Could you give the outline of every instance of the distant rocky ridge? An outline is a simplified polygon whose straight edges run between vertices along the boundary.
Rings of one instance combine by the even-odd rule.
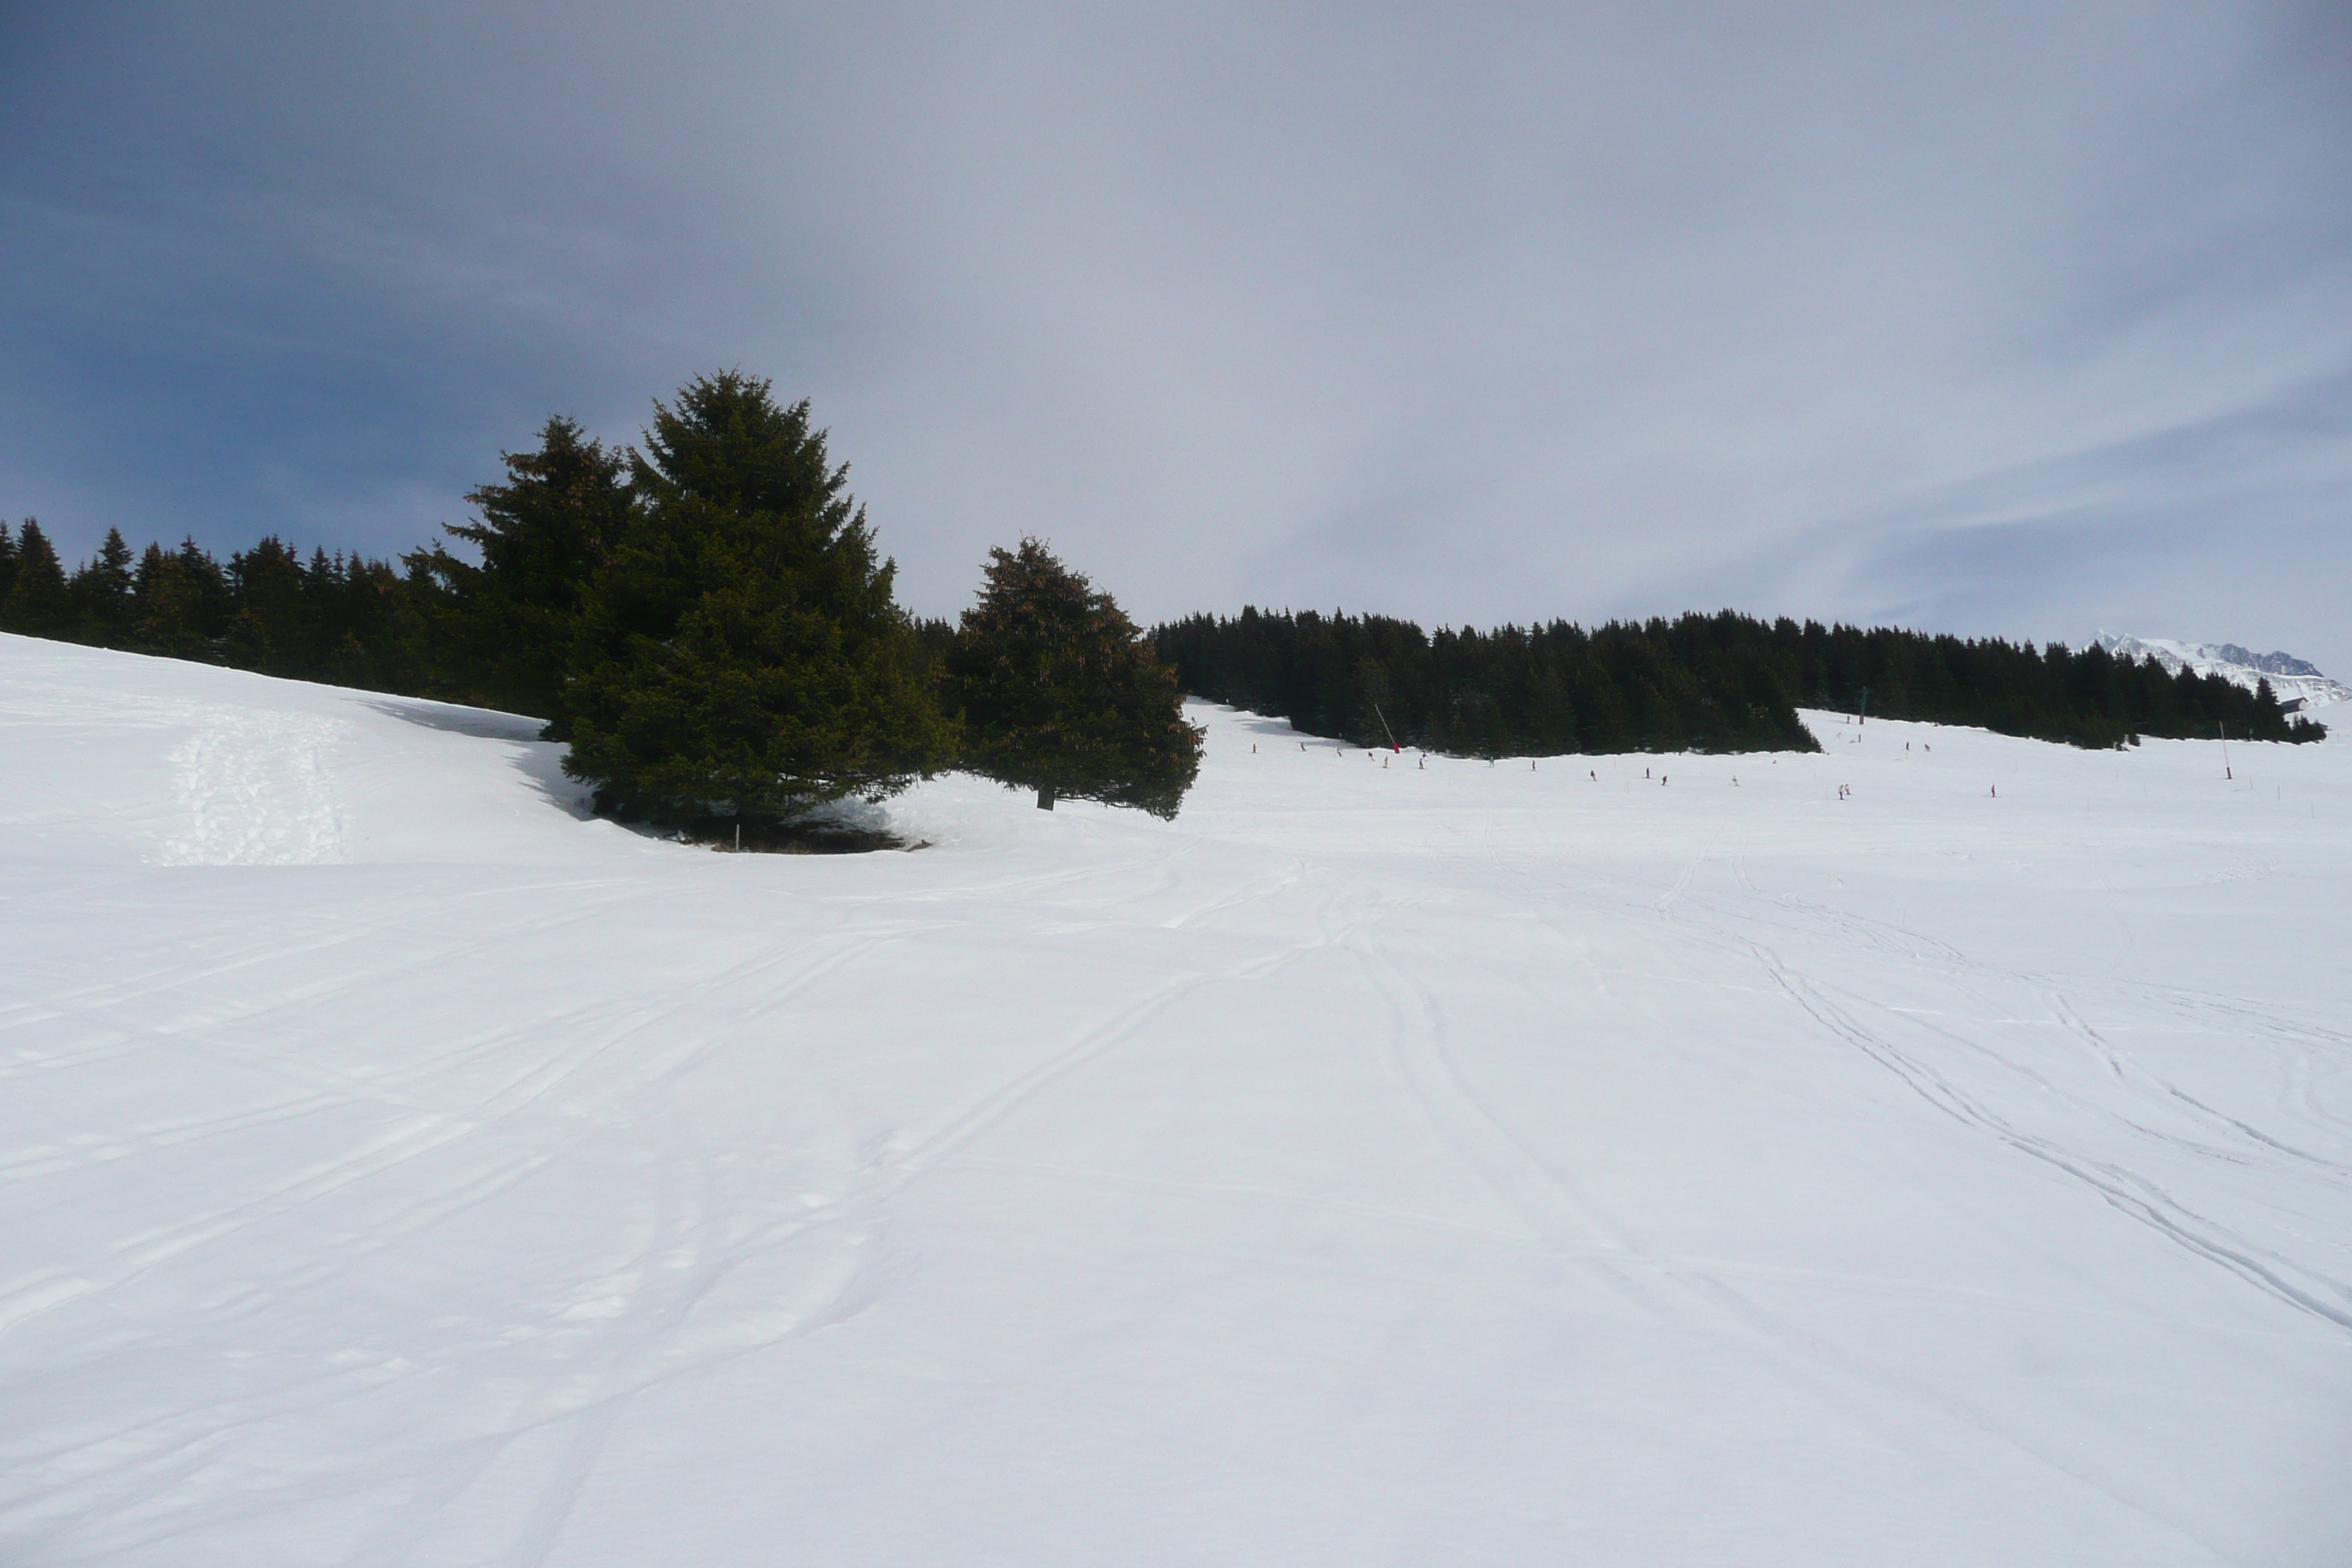
[[[2278,651],[2260,655],[2236,644],[2203,644],[2101,633],[2095,642],[2113,655],[2136,659],[2153,658],[2167,670],[2176,672],[2185,668],[2199,675],[2218,675],[2249,690],[2266,679],[2277,697],[2285,706],[2310,708],[2352,700],[2352,689],[2329,678],[2308,662]]]

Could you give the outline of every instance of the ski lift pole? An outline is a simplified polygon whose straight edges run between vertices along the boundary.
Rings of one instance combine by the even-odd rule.
[[[1387,722],[1379,704],[1375,701],[1374,706],[1376,714],[1382,725],[1384,732],[1391,742],[1393,752],[1401,754],[1401,747],[1396,741],[1392,731]]]
[[[2230,781],[2233,779],[2227,755],[2226,740],[2226,722],[2221,721],[2217,721],[2217,731],[2221,742],[2222,755],[2225,766],[2225,781]]]
[[[1860,705],[1857,728],[1866,724],[1866,714],[1869,688],[1864,685],[1860,692]]]

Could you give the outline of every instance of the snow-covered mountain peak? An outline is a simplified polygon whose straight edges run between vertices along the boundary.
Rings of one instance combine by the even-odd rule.
[[[2315,707],[2352,700],[2352,689],[2330,679],[2311,663],[2277,651],[2261,655],[2233,643],[2210,644],[2100,633],[2095,642],[2112,654],[2134,659],[2154,658],[2169,672],[2187,668],[2199,675],[2218,675],[2250,690],[2266,679],[2284,705]]]

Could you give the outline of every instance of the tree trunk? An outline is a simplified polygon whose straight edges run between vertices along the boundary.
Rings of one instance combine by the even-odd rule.
[[[1039,810],[1050,811],[1054,809],[1056,794],[1055,787],[1049,785],[1040,785],[1037,791],[1037,806]]]

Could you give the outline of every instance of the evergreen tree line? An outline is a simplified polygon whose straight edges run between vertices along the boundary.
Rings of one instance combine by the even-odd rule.
[[[117,531],[69,574],[37,521],[0,530],[0,629],[545,716],[550,737],[571,742],[565,766],[614,816],[763,832],[845,796],[883,799],[921,776],[961,768],[1055,801],[1087,797],[1172,816],[1197,772],[1200,735],[1181,718],[1182,691],[1286,718],[1307,731],[1469,755],[1817,749],[1794,710],[1806,706],[1957,724],[2086,746],[2113,746],[2138,735],[2315,741],[2325,729],[2284,712],[2273,694],[2106,653],[1720,614],[1631,623],[1436,630],[1385,616],[1246,610],[1234,618],[1197,616],[1142,634],[1111,599],[1033,540],[990,552],[977,605],[956,623],[913,620],[893,600],[894,575],[806,404],[779,405],[768,383],[729,371],[696,380],[655,411],[641,448],[604,447],[567,417],[548,420],[535,450],[506,456],[504,479],[468,494],[477,520],[446,530],[467,554],[438,542],[393,562],[314,550],[307,560],[276,536],[220,562],[189,540],[133,553]]]
[[[1196,616],[1155,628],[1155,642],[1188,692],[1288,720],[1300,729],[1370,745],[1393,741],[1443,752],[1487,756],[1655,751],[1818,750],[1794,711],[1799,706],[1959,725],[2088,747],[2113,747],[2140,735],[2317,741],[2326,728],[2285,712],[2266,682],[2252,692],[2224,679],[2084,650],[1780,619],[1769,622],[1727,611],[1586,628],[1569,623],[1434,632],[1387,616],[1245,609],[1235,618]]]
[[[0,531],[0,629],[548,717],[548,737],[570,742],[564,766],[611,815],[775,839],[814,807],[852,796],[877,801],[940,771],[967,770],[1036,794],[1039,805],[1084,797],[1172,816],[1197,772],[1200,733],[1183,721],[1176,679],[1115,602],[1033,540],[991,553],[978,605],[955,626],[915,623],[893,600],[894,574],[805,404],[780,405],[767,382],[730,371],[695,380],[656,411],[642,448],[606,448],[569,418],[550,419],[536,450],[506,456],[506,479],[468,494],[478,521],[447,528],[478,561],[437,543],[390,562],[314,551],[309,563],[274,536],[221,563],[189,540],[171,552],[152,543],[135,560],[117,531],[70,576],[37,521]]]
[[[68,575],[38,521],[27,518],[16,531],[0,522],[0,630],[387,690],[416,691],[414,652],[424,646],[401,574],[388,563],[315,550],[308,562],[279,538],[268,537],[223,563],[188,538],[174,551],[152,542],[135,558],[118,530],[110,530],[97,553]]]

